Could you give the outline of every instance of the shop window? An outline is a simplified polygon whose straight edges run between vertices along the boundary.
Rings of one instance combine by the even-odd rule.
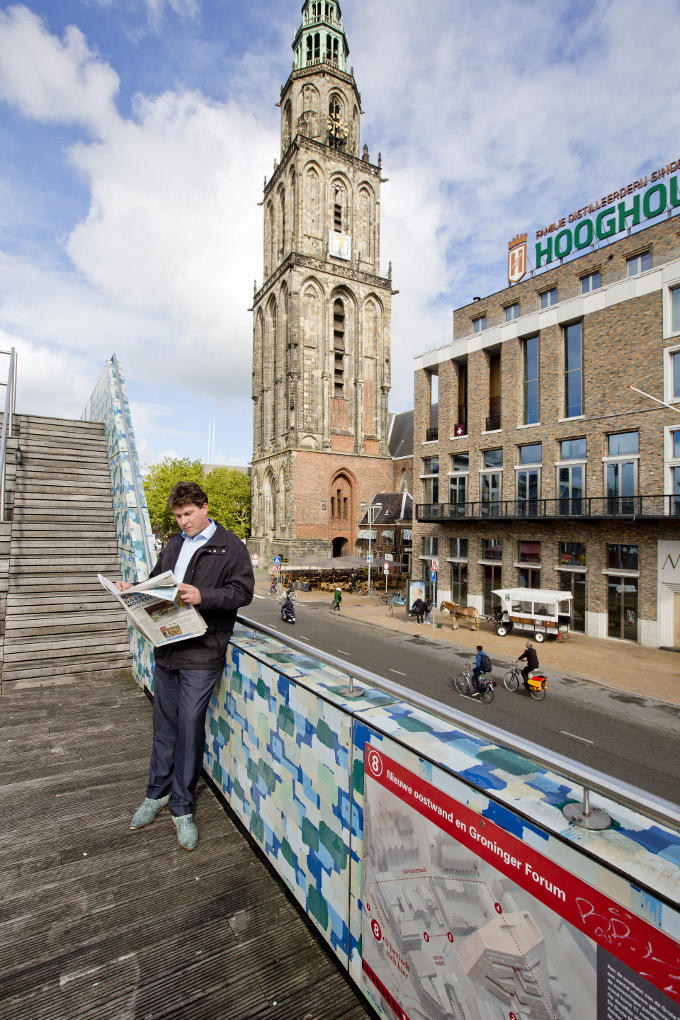
[[[541,543],[536,541],[519,540],[517,550],[519,563],[534,564],[540,565],[541,561]]]
[[[501,561],[502,559],[502,540],[494,539],[484,539],[482,542],[482,560]]]
[[[607,546],[607,565],[609,569],[617,570],[638,571],[638,545],[616,544],[611,544]]]
[[[558,564],[561,566],[576,566],[583,567],[586,563],[586,546],[584,543],[570,542],[560,542],[558,545]]]
[[[452,538],[450,541],[450,558],[457,559],[467,559],[468,555],[468,538]]]
[[[646,252],[634,256],[626,260],[626,270],[628,276],[634,276],[651,268],[651,256],[650,252]]]

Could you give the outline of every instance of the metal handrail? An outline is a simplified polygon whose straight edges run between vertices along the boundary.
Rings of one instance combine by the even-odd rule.
[[[363,691],[354,689],[354,681],[358,680],[411,705],[434,715],[527,758],[535,763],[558,773],[564,778],[583,788],[586,814],[590,811],[590,794],[595,793],[671,828],[680,829],[680,807],[623,781],[617,780],[607,775],[493,725],[479,723],[472,717],[378,675],[290,637],[239,614],[238,621],[248,628],[271,638],[338,670],[349,678],[351,697],[360,697]],[[238,644],[238,638],[232,638],[233,643]]]
[[[1,383],[6,389],[2,429],[2,435],[0,443],[0,522],[4,522],[6,518],[5,514],[6,486],[6,463],[7,441],[12,435],[16,396],[16,351],[13,346],[9,351],[0,351],[0,354],[9,355],[8,377],[6,382]]]
[[[123,399],[122,386],[117,358],[114,353],[111,358],[119,400],[124,434],[127,448],[140,526],[142,534],[144,551],[148,572],[152,570],[155,564],[155,559],[150,548],[142,510],[142,506],[146,504],[142,499],[137,476],[136,465],[136,460],[133,456],[133,450],[125,412],[126,403]]]

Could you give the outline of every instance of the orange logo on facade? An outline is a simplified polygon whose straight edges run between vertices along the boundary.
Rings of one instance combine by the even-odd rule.
[[[517,234],[508,244],[508,280],[511,284],[519,282],[525,275],[527,270],[527,233],[522,234]]]

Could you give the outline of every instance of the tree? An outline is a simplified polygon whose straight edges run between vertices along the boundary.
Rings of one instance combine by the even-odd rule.
[[[163,461],[150,467],[143,479],[152,529],[165,540],[178,529],[173,515],[166,505],[168,495],[173,486],[180,481],[192,481],[201,485],[208,497],[210,515],[241,538],[247,538],[250,530],[250,497],[251,485],[250,478],[243,472],[225,467],[219,467],[205,475],[200,460],[170,458],[166,457]]]

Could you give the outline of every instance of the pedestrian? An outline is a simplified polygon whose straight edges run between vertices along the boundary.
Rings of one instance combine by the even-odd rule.
[[[517,662],[524,660],[526,663],[525,667],[521,670],[525,690],[529,689],[528,679],[532,672],[539,667],[539,662],[536,650],[533,646],[531,641],[527,641],[525,645],[525,650],[523,654],[518,657]]]
[[[194,794],[203,761],[206,712],[213,689],[224,668],[227,645],[232,633],[238,609],[252,602],[254,587],[252,564],[245,544],[234,534],[208,516],[208,499],[201,487],[193,482],[178,482],[169,494],[167,502],[181,532],[169,540],[150,577],[171,570],[179,583],[179,596],[184,604],[195,606],[209,628],[202,636],[157,648],[155,654],[153,719],[153,741],[146,798],[131,820],[129,828],[136,830],[152,823],[161,810],[168,806],[180,847],[191,851],[198,844],[198,830],[194,820]],[[132,586],[124,581],[116,585],[122,591]]]
[[[431,623],[431,617],[432,603],[429,598],[425,600],[424,613],[424,623]]]
[[[411,612],[416,615],[416,621],[419,625],[423,623],[423,616],[425,609],[425,603],[422,598],[418,597],[413,603]]]
[[[489,657],[484,651],[482,645],[477,645],[475,663],[472,674],[472,679],[473,689],[472,696],[478,696],[480,692],[479,679],[480,675],[491,672],[491,663]]]
[[[334,592],[333,599],[331,606],[331,612],[335,611],[339,612],[340,610],[342,599],[342,592],[340,587],[336,587]]]

